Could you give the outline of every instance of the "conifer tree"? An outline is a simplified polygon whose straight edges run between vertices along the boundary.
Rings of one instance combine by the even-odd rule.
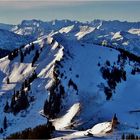
[[[4,112],[7,112],[9,108],[9,105],[7,100],[5,107],[4,108]]]
[[[0,133],[3,133],[3,128],[0,128]]]
[[[49,109],[50,111],[49,107],[50,108],[48,100],[46,99],[44,106],[44,113],[45,115],[49,115]]]
[[[15,97],[15,93],[14,93],[11,100],[11,106],[10,104],[11,109],[14,109],[15,103],[16,105]]]
[[[8,76],[6,80],[7,84],[10,84],[10,80]]]
[[[24,59],[24,56],[22,50],[20,50],[20,62],[22,63]]]
[[[40,51],[36,50],[35,55],[33,58],[32,63],[32,68],[34,64],[37,60],[39,56],[39,52]]]
[[[34,50],[34,44],[32,42],[31,49]]]
[[[6,129],[7,127],[7,119],[5,115],[3,123],[3,128]]]

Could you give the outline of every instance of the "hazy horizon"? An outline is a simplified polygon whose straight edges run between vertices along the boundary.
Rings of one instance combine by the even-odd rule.
[[[140,9],[140,1],[88,1],[67,1],[69,0],[63,1],[56,0],[54,1],[36,1],[32,0],[26,1],[19,1],[15,0],[5,1],[0,0],[0,23],[14,24],[18,24],[19,23],[23,20],[38,19],[38,20],[49,21],[56,19],[60,20],[63,19],[76,20],[84,22],[89,21],[91,21],[95,19],[108,20],[118,20],[123,21],[136,22],[140,21],[140,15],[139,17]]]

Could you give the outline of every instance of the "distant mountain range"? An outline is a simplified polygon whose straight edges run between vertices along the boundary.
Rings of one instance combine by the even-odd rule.
[[[35,20],[23,20],[20,25],[19,23],[18,25],[0,24],[0,48],[6,49],[10,49],[18,47],[22,44],[26,44],[26,43],[34,40],[42,36],[52,34],[60,30],[60,33],[66,32],[65,31],[68,26],[71,27],[72,27],[72,29],[70,33],[73,34],[78,35],[78,31],[79,33],[82,29],[84,31],[86,36],[88,36],[86,39],[89,37],[89,40],[93,40],[93,36],[97,36],[98,34],[102,34],[102,38],[101,36],[102,40],[104,35],[106,40],[110,39],[112,36],[114,34],[119,31],[123,31],[131,33],[132,35],[135,34],[140,35],[140,29],[139,31],[140,26],[140,22],[127,22],[113,21],[95,20],[91,22],[82,23],[82,22],[66,20],[56,20],[47,22],[39,21],[41,20],[37,20],[33,19]],[[91,28],[95,28],[99,30],[97,30],[87,31]],[[9,38],[10,36],[10,40]]]

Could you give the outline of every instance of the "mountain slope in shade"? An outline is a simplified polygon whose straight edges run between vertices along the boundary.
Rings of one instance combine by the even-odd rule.
[[[0,48],[9,50],[13,50],[15,48],[19,48],[21,45],[26,44],[32,40],[30,37],[29,37],[18,35],[12,32],[6,30],[0,29]]]
[[[10,30],[15,27],[15,25],[8,24],[0,23],[0,29],[11,31]]]

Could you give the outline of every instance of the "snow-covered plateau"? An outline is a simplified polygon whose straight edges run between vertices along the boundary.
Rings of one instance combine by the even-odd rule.
[[[78,21],[62,20],[56,20],[48,22],[44,22],[39,20],[24,20],[20,24],[16,25],[0,24],[0,49],[8,50],[9,54],[0,59],[0,138],[6,138],[17,132],[22,132],[30,128],[31,130],[39,126],[46,125],[49,123],[55,127],[55,130],[51,131],[50,139],[58,140],[61,139],[120,139],[126,135],[134,134],[136,137],[140,137],[140,82],[140,22],[130,22],[110,21],[96,20],[84,23]],[[31,136],[31,134],[25,138],[37,138]],[[17,138],[23,138],[22,136]]]

